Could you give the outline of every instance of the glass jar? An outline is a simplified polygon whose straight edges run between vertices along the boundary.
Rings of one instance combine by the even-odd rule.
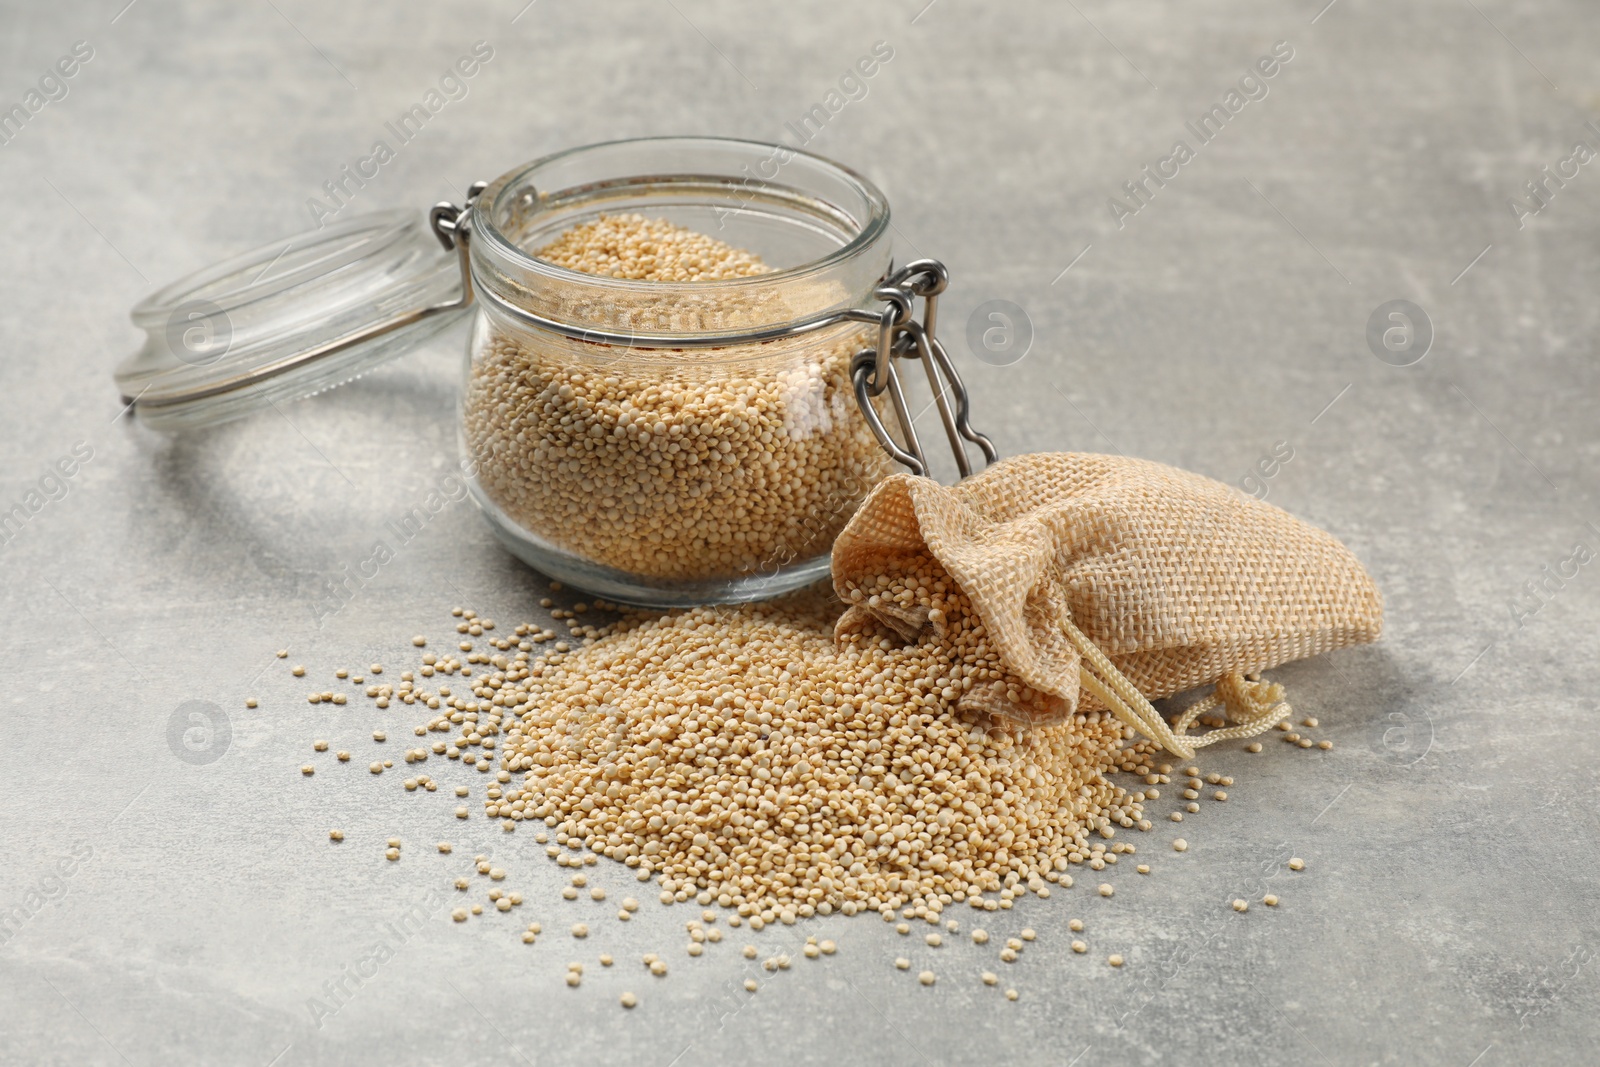
[[[892,357],[919,358],[962,476],[970,472],[963,440],[995,459],[993,445],[967,425],[966,392],[934,332],[936,300],[948,276],[935,260],[892,269],[888,202],[870,182],[836,163],[783,146],[713,138],[655,138],[594,145],[546,157],[472,189],[466,205],[436,204],[426,222],[401,211],[360,217],[261,248],[165,287],[133,309],[146,344],[116,372],[125,401],[148,425],[177,430],[212,424],[331,388],[396,355],[461,315],[473,315],[459,408],[462,463],[474,499],[504,546],[541,572],[601,596],[652,607],[743,601],[773,596],[826,576],[832,541],[864,497],[898,462],[919,475],[928,470]],[[538,257],[541,249],[571,228],[608,216],[636,215],[685,227],[760,258],[762,273],[716,281],[652,282],[575,272]],[[899,436],[884,428],[891,409]]]
[[[825,577],[833,537],[892,464],[857,409],[850,375],[853,356],[873,341],[871,327],[850,320],[786,336],[787,328],[868,304],[890,264],[888,205],[878,189],[838,164],[795,153],[780,164],[769,146],[722,140],[672,138],[597,145],[549,157],[498,179],[479,196],[472,217],[472,272],[477,302],[462,392],[461,431],[472,491],[501,542],[536,569],[590,591],[632,602],[683,604],[763,598]],[[663,219],[756,254],[770,271],[743,278],[693,282],[637,281],[569,271],[533,254],[560,234],[600,217],[632,214]],[[749,181],[765,163],[782,184]]]

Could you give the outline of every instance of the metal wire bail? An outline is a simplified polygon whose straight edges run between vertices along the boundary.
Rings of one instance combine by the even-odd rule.
[[[852,362],[852,380],[858,405],[873,434],[888,455],[917,476],[928,476],[928,464],[893,361],[914,356],[922,363],[962,480],[974,473],[964,442],[975,443],[983,455],[986,466],[999,458],[992,441],[971,427],[969,396],[960,377],[935,332],[938,296],[948,286],[948,269],[936,259],[918,259],[887,275],[873,295],[885,303],[881,313],[862,312],[862,317],[879,324],[877,347],[859,350]],[[900,440],[889,433],[872,402],[887,390],[900,429]],[[923,299],[922,321],[913,318],[914,299]]]

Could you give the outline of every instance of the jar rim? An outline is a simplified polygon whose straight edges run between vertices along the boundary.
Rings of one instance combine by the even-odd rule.
[[[617,139],[570,148],[538,158],[496,178],[479,198],[490,207],[487,211],[473,211],[473,240],[487,242],[496,254],[520,268],[559,283],[573,283],[640,293],[658,293],[671,286],[692,286],[696,292],[747,293],[825,272],[878,242],[891,223],[888,199],[879,187],[855,170],[826,157],[791,146],[739,138],[681,135]],[[819,258],[757,275],[690,282],[667,282],[617,278],[573,270],[535,256],[507,236],[493,221],[502,206],[501,198],[518,187],[521,177],[569,157],[626,146],[645,147],[686,147],[698,144],[713,147],[730,147],[789,153],[793,157],[801,157],[841,180],[861,196],[869,211],[853,238]]]

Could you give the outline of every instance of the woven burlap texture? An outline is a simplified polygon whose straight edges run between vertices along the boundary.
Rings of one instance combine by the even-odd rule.
[[[1006,459],[953,487],[899,473],[878,485],[836,540],[831,561],[835,586],[843,596],[845,581],[879,574],[883,560],[906,554],[932,554],[967,595],[1011,675],[1046,698],[1018,706],[1004,699],[1004,684],[968,692],[961,701],[966,708],[1036,725],[1061,720],[1079,710],[1117,708],[1117,673],[1147,701],[1223,681],[1210,705],[1223,704],[1235,721],[1249,717],[1247,728],[1216,732],[1242,737],[1270,726],[1268,708],[1281,704],[1281,688],[1246,677],[1293,660],[1377,639],[1382,625],[1382,596],[1363,566],[1339,540],[1278,508],[1210,478],[1151,461],[1096,454],[1048,453]],[[1178,752],[1198,738],[1172,741],[1165,721],[1143,731]],[[907,637],[921,621],[884,617],[879,620]],[[1108,659],[1112,671],[1096,670],[1092,661]]]

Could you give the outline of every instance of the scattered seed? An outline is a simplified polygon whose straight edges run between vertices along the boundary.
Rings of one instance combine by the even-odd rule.
[[[1124,960],[1120,954],[1113,954],[1108,957],[1108,964],[1113,967],[1119,967],[1123,966]]]
[[[918,979],[923,986],[931,986],[935,984],[936,978],[935,974],[930,971],[924,971],[919,974]]]
[[[1305,865],[1303,859],[1296,857],[1292,857],[1288,862],[1288,867],[1293,870],[1298,871],[1303,869]]]
[[[342,830],[334,829],[329,831],[330,840],[337,842],[343,841],[345,836]]]
[[[1279,899],[1275,894],[1266,894],[1263,898],[1263,904],[1270,907],[1274,907],[1278,905]]]
[[[1187,850],[1188,844],[1186,840],[1182,838],[1177,838],[1172,843],[1172,847],[1174,851],[1183,852]]]
[[[1098,888],[1098,892],[1100,896],[1109,898],[1114,895],[1114,887],[1108,883],[1103,883]]]
[[[1087,944],[1081,940],[1075,940],[1071,942],[1071,947],[1074,952],[1081,954],[1087,951]]]
[[[1249,906],[1247,901],[1241,898],[1237,898],[1232,901],[1233,910],[1242,913],[1247,911]]]

